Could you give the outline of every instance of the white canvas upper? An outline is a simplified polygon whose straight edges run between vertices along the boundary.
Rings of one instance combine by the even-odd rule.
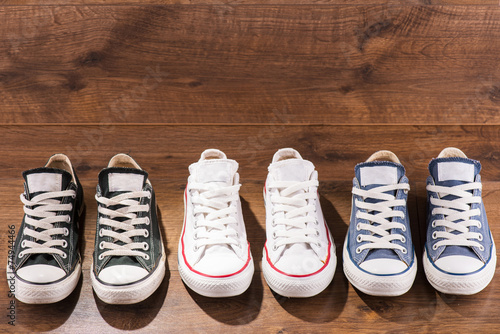
[[[227,158],[223,152],[214,149],[210,149],[203,152],[199,161],[190,165],[189,170],[190,174],[185,193],[185,220],[179,244],[179,261],[181,276],[189,287],[200,294],[213,297],[222,297],[240,294],[248,288],[253,272],[253,264],[246,235],[239,194],[239,185],[238,163]],[[229,279],[231,284],[222,282]]]
[[[288,148],[279,150],[274,156],[270,166],[264,193],[266,209],[266,243],[263,256],[263,265],[264,275],[271,288],[282,295],[293,297],[308,297],[318,293],[328,286],[332,279],[336,264],[335,250],[332,238],[323,216],[317,191],[318,187],[318,174],[310,161],[304,160],[296,150]],[[315,282],[319,277],[321,282]]]

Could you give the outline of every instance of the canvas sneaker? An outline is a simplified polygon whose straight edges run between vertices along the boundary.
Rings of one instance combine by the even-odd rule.
[[[144,300],[152,294],[160,285],[165,275],[165,264],[166,256],[163,245],[158,220],[155,193],[146,173],[130,156],[123,154],[116,154],[109,162],[108,166],[100,172],[97,189],[95,197],[98,205],[98,212],[91,278],[93,288],[97,296],[103,301],[110,304],[133,304]]]
[[[40,304],[53,303],[61,300],[68,296],[75,288],[79,280],[81,272],[81,261],[79,249],[79,229],[78,222],[83,209],[83,191],[70,161],[64,154],[54,154],[44,167],[28,170],[23,173],[24,181],[24,192],[20,197],[23,204],[25,214],[14,245],[14,256],[9,259],[7,271],[8,279],[12,279],[12,274],[15,281],[15,297],[22,302],[32,304]]]
[[[426,277],[432,286],[440,292],[451,294],[469,295],[479,292],[487,286],[495,273],[496,263],[496,248],[489,227],[482,198],[482,188],[480,172],[481,165],[478,161],[470,159],[460,150],[455,148],[446,148],[434,159],[429,164],[430,175],[427,180],[428,204],[428,213],[426,242],[423,260]]]
[[[263,253],[262,268],[265,279],[270,288],[280,295],[288,297],[310,297],[320,293],[331,283],[336,269],[336,256],[334,242],[322,213],[318,191],[318,174],[314,166],[310,161],[304,160],[296,150],[289,148],[277,150],[268,169],[268,174],[264,189],[264,197],[266,212],[266,241]]]
[[[246,234],[239,195],[240,186],[239,182],[238,165],[236,161],[228,159],[224,153],[215,149],[208,149],[203,152],[199,161],[190,165],[189,170],[190,174],[184,195],[185,210],[184,223],[178,247],[178,262],[180,275],[186,285],[199,294],[209,297],[225,297],[238,295],[246,291],[251,282],[254,271],[254,266]]]
[[[366,162],[356,165],[352,191],[352,208],[349,228],[344,244],[343,253],[344,273],[353,286],[364,293],[376,296],[397,296],[406,293],[411,287],[414,281],[417,269],[417,262],[411,236],[407,206],[408,192],[410,190],[409,181],[405,174],[405,170],[396,155],[389,151],[378,151],[368,158]]]

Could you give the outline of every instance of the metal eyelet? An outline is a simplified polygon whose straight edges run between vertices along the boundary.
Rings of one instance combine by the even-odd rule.
[[[322,246],[321,242],[317,242],[316,245],[317,247],[321,248]]]
[[[402,235],[401,242],[404,243],[406,242],[406,238],[403,236]]]
[[[143,242],[143,250],[147,250],[145,251],[149,250],[149,244],[145,242]]]
[[[277,251],[278,247],[277,248],[276,244],[273,245],[273,250],[276,251]]]
[[[149,231],[148,230],[144,230],[145,232],[144,231],[144,236],[145,238],[149,237]]]
[[[405,248],[401,251],[403,254],[407,254],[407,249]]]
[[[67,248],[68,244],[69,243],[65,240],[63,240],[62,248],[63,246],[63,248]]]
[[[433,232],[432,234],[432,238],[435,239],[437,239],[437,232]]]
[[[358,235],[356,239],[357,242],[360,243],[362,242],[362,236],[360,235]]]
[[[69,234],[69,229],[68,228],[64,228],[64,236],[68,236]]]
[[[478,228],[482,228],[482,223],[481,222],[477,222],[480,224],[478,224]]]
[[[103,237],[103,233],[104,229],[101,228],[99,231],[99,237]]]
[[[316,220],[315,219],[314,223],[317,227],[319,224],[320,223]]]
[[[101,243],[100,241],[99,248],[99,249],[103,250],[104,248],[104,241],[102,241]]]
[[[318,237],[320,236],[320,234],[318,230],[315,231],[315,236]]]
[[[98,257],[99,260],[103,260],[104,258],[104,257],[101,253]]]
[[[77,198],[76,197],[76,194],[72,194],[71,197],[73,199]]]
[[[437,244],[434,244],[432,247],[433,250],[437,250],[438,248]]]
[[[24,255],[22,252],[18,254],[18,258],[23,258],[24,256]]]
[[[193,247],[193,249],[196,253],[197,252],[199,248],[199,246],[198,248],[195,244]]]
[[[64,259],[66,259],[67,258],[67,254],[65,253],[64,253],[60,256]]]
[[[273,239],[276,239],[277,237],[276,233],[277,232],[273,231],[272,236]]]
[[[66,222],[69,223],[71,222],[71,217],[70,216],[66,216],[67,218],[66,217]]]
[[[198,236],[196,232],[195,232],[193,236],[194,241],[195,240],[198,240]]]
[[[145,260],[149,260],[150,258],[148,254],[145,254],[144,257]]]
[[[359,248],[356,248],[356,253],[359,254],[363,251]]]
[[[402,230],[404,232],[406,232],[407,228],[406,230],[406,226],[403,225]]]
[[[358,223],[356,226],[356,230],[359,231],[361,230],[361,223]]]
[[[150,225],[150,221],[149,217],[146,217],[146,220],[145,225]]]
[[[479,234],[478,239],[480,241],[484,240],[483,239],[483,235],[481,234]]]
[[[21,243],[21,247],[24,248],[26,247],[26,240],[23,240]]]
[[[151,199],[152,195],[151,192],[148,192],[147,198],[150,199]]]
[[[480,251],[484,251],[485,249],[483,245],[480,245],[479,247]]]
[[[436,226],[436,221],[433,221],[431,224],[431,225],[434,229]]]

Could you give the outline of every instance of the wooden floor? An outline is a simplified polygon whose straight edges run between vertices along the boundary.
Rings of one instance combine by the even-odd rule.
[[[64,301],[43,307],[15,302],[16,327],[6,324],[10,299],[4,273],[0,277],[0,332],[18,333],[48,331],[71,333],[157,332],[184,333],[217,333],[424,332],[441,333],[500,332],[500,274],[478,295],[462,297],[437,293],[426,280],[421,265],[412,290],[398,298],[370,297],[352,288],[343,274],[340,256],[334,281],[322,294],[308,299],[290,299],[274,294],[264,281],[260,267],[265,236],[265,216],[261,191],[273,153],[281,147],[294,147],[315,164],[319,174],[322,207],[340,255],[349,220],[353,167],[378,149],[394,150],[406,167],[411,186],[409,205],[413,238],[420,263],[425,230],[425,182],[428,162],[445,147],[456,146],[483,164],[484,200],[494,239],[500,240],[500,101],[500,8],[497,0],[45,0],[0,0],[0,206],[0,269],[6,266],[9,225],[19,227],[22,216],[22,171],[43,165],[52,153],[65,152],[73,162],[84,187],[86,207],[83,241],[83,273],[77,289]],[[97,211],[94,196],[98,173],[117,152],[130,153],[149,174],[156,192],[168,259],[168,274],[158,291],[145,302],[129,306],[104,305],[93,293],[89,277]],[[204,298],[189,290],[180,279],[177,266],[177,245],[183,221],[183,193],[190,165],[206,147],[220,148],[240,164],[242,209],[257,271],[249,290],[241,296],[223,299]]]

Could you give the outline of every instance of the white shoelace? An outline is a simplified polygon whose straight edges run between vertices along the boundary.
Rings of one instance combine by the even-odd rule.
[[[308,224],[318,224],[315,215],[308,215],[315,212],[315,205],[308,201],[317,198],[316,190],[311,190],[310,187],[318,187],[319,183],[316,179],[301,182],[291,181],[274,181],[267,184],[269,191],[273,189],[278,189],[278,192],[272,194],[270,199],[273,204],[273,219],[272,226],[284,225],[284,229],[273,229],[273,238],[275,242],[272,250],[276,250],[281,246],[299,243],[315,244],[320,246],[320,242],[318,241],[319,231]]]
[[[34,228],[32,229],[26,227],[22,233],[35,239],[35,241],[23,240],[21,246],[24,250],[19,253],[19,257],[30,254],[57,254],[64,258],[68,255],[63,251],[53,247],[67,247],[67,241],[61,239],[57,239],[58,234],[68,236],[69,230],[65,227],[55,227],[54,223],[70,223],[71,219],[70,214],[62,215],[57,215],[58,212],[70,212],[73,207],[72,203],[61,204],[62,197],[76,197],[76,193],[73,189],[54,192],[46,192],[38,195],[29,200],[25,196],[25,194],[21,194],[20,198],[24,205],[24,211],[26,215],[25,222]],[[36,240],[45,242],[41,243],[35,242]],[[41,218],[38,220],[31,217]],[[42,231],[36,231],[37,228]]]
[[[234,225],[238,224],[237,219],[233,217],[237,212],[237,207],[230,204],[239,199],[239,193],[240,185],[217,187],[210,185],[191,182],[189,186],[188,190],[192,195],[195,231],[194,236],[195,241],[194,248],[195,251],[205,246],[218,245],[234,245],[242,247],[238,239],[239,236]]]
[[[101,250],[108,249],[100,255],[98,259],[102,260],[106,256],[140,256],[147,260],[149,259],[149,255],[145,253],[149,248],[149,244],[145,242],[134,242],[133,238],[137,236],[149,237],[149,233],[147,229],[138,228],[135,226],[143,224],[150,225],[149,217],[137,217],[138,212],[149,212],[149,204],[139,204],[141,198],[146,197],[151,198],[151,193],[148,191],[135,191],[120,194],[110,198],[94,196],[98,202],[105,206],[98,206],[98,212],[103,215],[110,217],[108,218],[101,217],[99,221],[100,225],[108,226],[112,229],[101,228],[99,231],[99,237],[111,237],[114,242],[103,241],[98,245]],[[118,205],[122,207],[114,210],[108,208],[111,206],[115,206]],[[123,221],[116,220],[116,218],[128,218]],[[122,245],[118,244],[118,240],[122,242]]]
[[[365,198],[371,198],[381,200],[379,203],[369,203],[362,201],[356,200],[355,204],[357,208],[366,210],[366,212],[356,211],[356,218],[366,220],[370,223],[358,223],[356,227],[357,231],[366,230],[372,234],[359,234],[356,241],[359,243],[368,242],[356,248],[356,252],[359,253],[366,249],[389,249],[400,250],[403,254],[407,254],[407,249],[401,245],[391,242],[397,239],[403,243],[407,241],[403,235],[395,233],[391,234],[390,230],[395,229],[399,229],[405,232],[407,227],[402,223],[389,221],[391,218],[398,217],[404,219],[405,215],[403,211],[398,210],[394,210],[395,207],[406,206],[406,201],[403,199],[397,199],[394,195],[384,193],[401,189],[409,191],[410,187],[408,183],[400,183],[402,184],[386,185],[366,190],[353,187],[352,194]],[[379,212],[375,214],[372,212]],[[377,223],[377,225],[372,224]]]
[[[426,190],[437,193],[439,198],[430,197],[431,204],[437,207],[432,210],[432,215],[443,215],[445,219],[437,219],[433,221],[432,227],[445,227],[445,231],[435,231],[432,236],[433,239],[443,239],[433,245],[434,250],[441,246],[461,246],[478,247],[481,251],[485,248],[478,242],[473,240],[483,241],[483,235],[477,232],[470,232],[469,227],[475,226],[481,229],[481,222],[470,218],[481,214],[480,209],[478,208],[471,210],[471,204],[476,203],[481,203],[481,196],[474,196],[471,191],[482,188],[481,182],[472,182],[450,187],[431,185],[427,185]],[[441,199],[448,195],[453,195],[459,197],[453,200],[447,200]],[[463,221],[456,222],[458,219]]]

